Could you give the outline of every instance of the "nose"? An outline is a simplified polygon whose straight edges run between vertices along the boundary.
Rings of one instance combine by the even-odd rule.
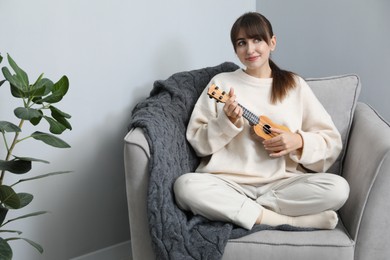
[[[255,48],[255,46],[253,42],[249,41],[248,40],[247,47],[247,53],[250,54],[254,52]]]

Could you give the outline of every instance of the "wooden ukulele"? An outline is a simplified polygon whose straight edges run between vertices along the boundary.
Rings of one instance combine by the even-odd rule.
[[[240,104],[238,104],[243,110],[243,117],[248,120],[250,124],[251,124],[256,135],[264,139],[270,139],[278,135],[277,133],[271,131],[270,128],[275,128],[286,131],[291,131],[285,126],[276,124],[271,121],[268,117],[264,116],[257,116],[253,113]],[[225,103],[229,98],[225,91],[221,91],[217,85],[213,84],[209,88],[208,92],[209,98],[213,98],[219,102]]]

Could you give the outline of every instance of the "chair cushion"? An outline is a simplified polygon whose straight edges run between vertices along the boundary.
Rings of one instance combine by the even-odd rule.
[[[334,230],[302,231],[291,231],[269,230],[258,232],[236,239],[230,239],[227,244],[224,251],[223,260],[243,259],[247,260],[264,259],[289,259],[310,260],[314,259],[318,260],[337,259],[354,259],[354,241],[350,239],[343,225],[340,221],[338,225]]]
[[[341,135],[343,146],[341,153],[338,159],[328,171],[337,174],[341,174],[342,170],[342,162],[345,155],[348,138],[354,112],[360,91],[361,86],[359,77],[356,75],[340,75],[342,76],[337,76],[321,78],[309,78],[305,79],[319,100],[331,116]]]

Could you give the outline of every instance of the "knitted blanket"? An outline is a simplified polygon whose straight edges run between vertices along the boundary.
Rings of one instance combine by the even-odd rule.
[[[149,97],[134,108],[129,129],[137,127],[142,129],[149,144],[151,155],[149,165],[150,176],[147,205],[150,234],[157,259],[221,259],[228,239],[237,238],[261,230],[275,228],[264,225],[257,225],[249,231],[229,223],[210,221],[201,216],[195,216],[178,208],[175,203],[172,186],[177,177],[188,172],[194,172],[198,164],[199,160],[194,151],[186,139],[186,128],[194,106],[199,96],[214,75],[219,73],[237,70],[238,66],[232,63],[223,63],[218,66],[174,74],[166,80],[156,81]],[[291,226],[280,226],[276,229],[291,230]]]

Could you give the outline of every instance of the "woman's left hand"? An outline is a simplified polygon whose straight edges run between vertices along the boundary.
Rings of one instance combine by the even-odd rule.
[[[274,128],[269,129],[273,132],[278,134],[277,136],[267,140],[264,140],[263,143],[265,149],[270,152],[270,156],[273,157],[280,157],[285,155],[293,151],[298,150],[299,155],[300,154],[303,147],[303,140],[300,134],[282,130]]]

